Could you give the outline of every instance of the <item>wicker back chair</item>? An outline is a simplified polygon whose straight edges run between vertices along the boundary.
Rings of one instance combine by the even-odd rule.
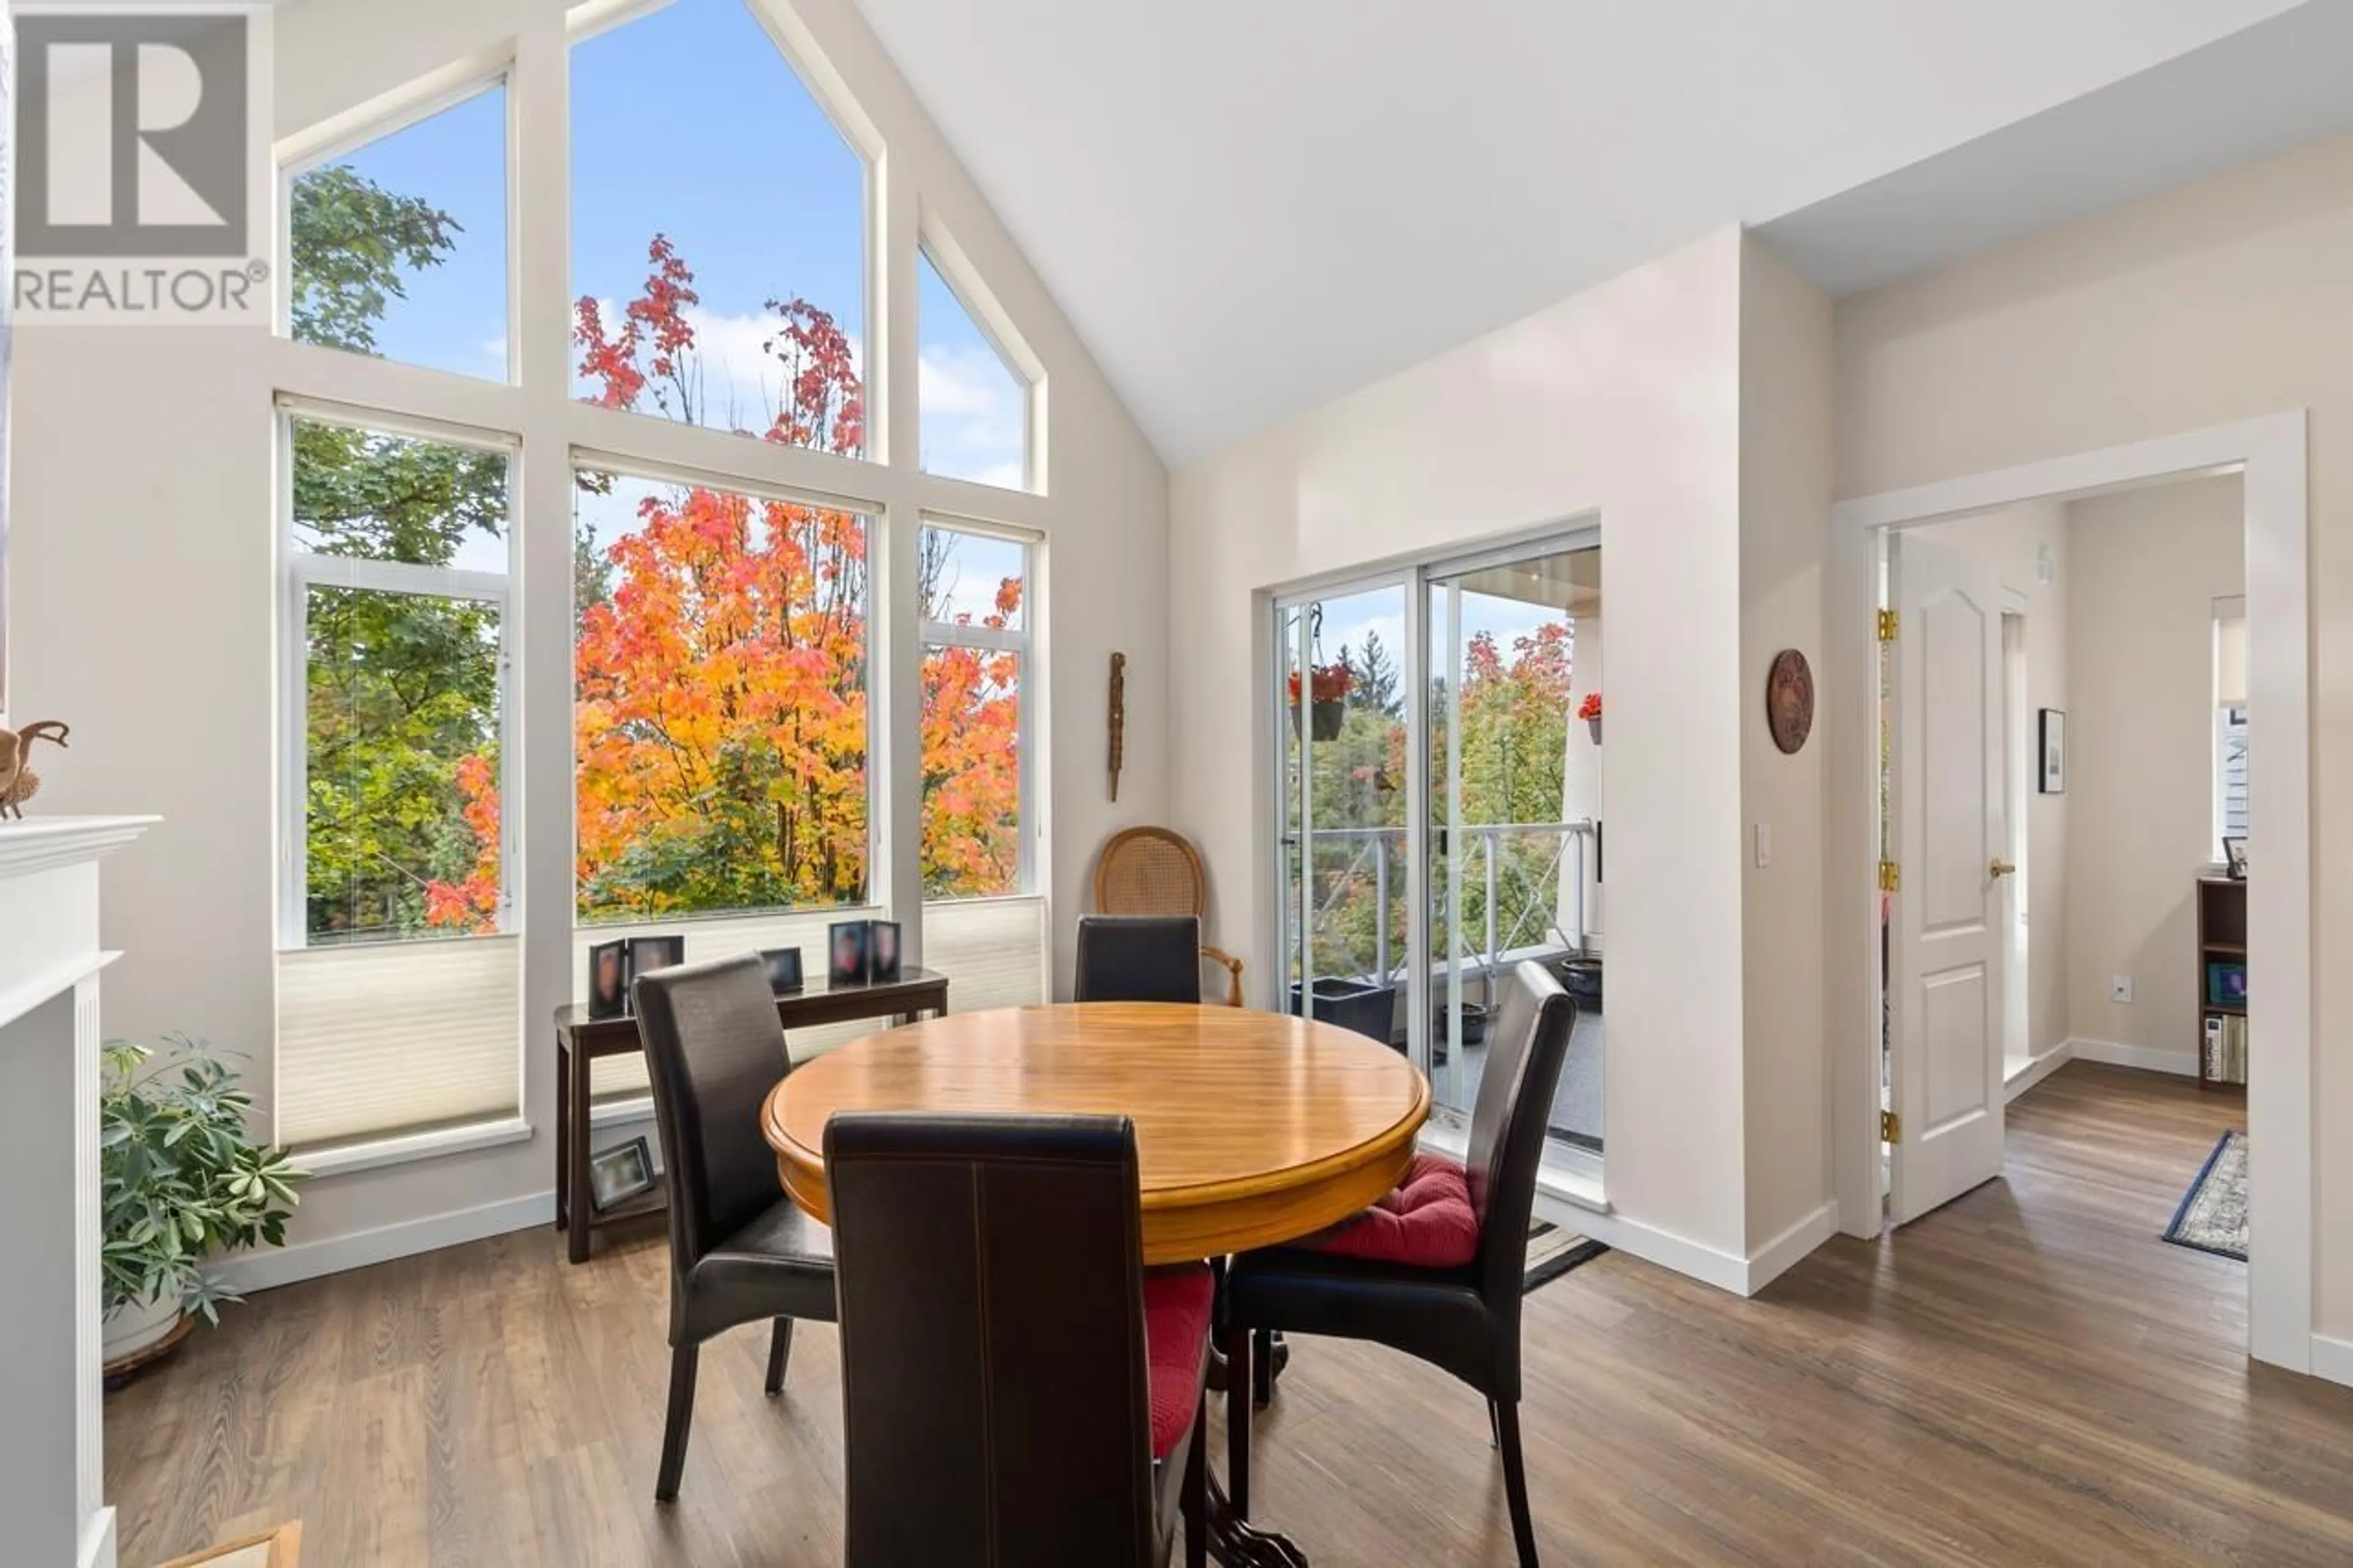
[[[1206,876],[1198,853],[1187,839],[1166,828],[1141,826],[1116,833],[1100,851],[1095,875],[1094,903],[1098,913],[1117,916],[1202,916],[1206,901]],[[1229,1006],[1242,1006],[1242,961],[1206,942],[1199,948],[1203,959],[1218,963],[1227,971]]]

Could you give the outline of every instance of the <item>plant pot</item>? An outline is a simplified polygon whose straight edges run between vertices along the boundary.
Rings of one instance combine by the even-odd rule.
[[[183,1318],[182,1305],[176,1298],[166,1294],[149,1303],[127,1303],[105,1314],[101,1325],[101,1359],[110,1365],[131,1359],[161,1343],[174,1332]]]
[[[1314,1017],[1392,1046],[1396,987],[1325,976],[1314,981]],[[1301,988],[1295,981],[1291,987],[1291,1009],[1294,1016],[1302,1012]]]
[[[1599,716],[1586,720],[1592,743],[1599,746],[1602,740],[1602,719]]]
[[[1569,959],[1561,963],[1560,975],[1564,987],[1576,1001],[1580,1010],[1588,1013],[1601,1012],[1603,998],[1603,972],[1601,960],[1596,959]]]
[[[1344,727],[1345,713],[1345,700],[1316,700],[1312,704],[1311,727],[1312,739],[1316,742],[1329,742],[1339,738]]]
[[[1461,1042],[1465,1048],[1483,1045],[1488,1019],[1488,1009],[1482,1004],[1464,1002],[1461,1007]],[[1441,1002],[1433,1010],[1431,1037],[1433,1063],[1443,1062],[1448,1059],[1449,1007]]]

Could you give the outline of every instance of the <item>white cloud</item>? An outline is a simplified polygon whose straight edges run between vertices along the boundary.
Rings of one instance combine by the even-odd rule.
[[[986,346],[953,347],[937,343],[923,345],[919,354],[919,398],[923,467],[928,472],[1018,489],[1026,484],[1027,386]]]

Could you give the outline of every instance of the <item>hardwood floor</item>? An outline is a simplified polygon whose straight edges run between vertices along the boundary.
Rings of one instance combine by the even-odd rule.
[[[1832,1563],[2353,1563],[2353,1392],[2245,1363],[2245,1268],[2157,1239],[2214,1140],[2244,1105],[2158,1076],[2074,1063],[2012,1105],[2008,1175],[1877,1245],[1836,1239],[1748,1303],[1618,1254],[1584,1267],[1527,1300],[1525,1432],[1535,1519],[1546,1562]],[[126,1568],[300,1516],[308,1562],[338,1568],[372,1564],[832,1564],[842,1555],[836,1342],[830,1327],[803,1326],[783,1398],[760,1395],[765,1331],[746,1329],[707,1348],[681,1501],[665,1510],[650,1500],[665,1384],[663,1244],[658,1226],[621,1231],[589,1266],[567,1267],[552,1231],[529,1232],[268,1293],[107,1405],[107,1494],[118,1505]],[[1482,1401],[1436,1371],[1368,1346],[1301,1339],[1276,1405],[1258,1424],[1253,1511],[1293,1535],[1320,1566],[1507,1564],[1511,1533]]]

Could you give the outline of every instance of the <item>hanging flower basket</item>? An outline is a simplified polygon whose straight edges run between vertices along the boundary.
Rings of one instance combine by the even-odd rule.
[[[1311,738],[1316,742],[1328,742],[1340,737],[1345,720],[1345,699],[1354,683],[1353,671],[1345,662],[1314,667],[1309,685]],[[1288,687],[1295,730],[1298,725],[1302,694],[1300,675],[1294,671],[1289,678]]]
[[[1588,694],[1577,710],[1577,716],[1586,721],[1592,742],[1598,746],[1602,742],[1602,702],[1600,691],[1597,690]]]

